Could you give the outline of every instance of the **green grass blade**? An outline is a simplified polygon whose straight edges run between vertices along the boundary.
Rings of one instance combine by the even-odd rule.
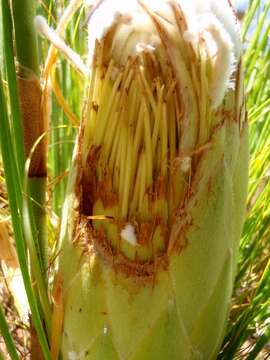
[[[5,316],[4,316],[1,304],[0,305],[0,330],[1,332],[6,345],[7,349],[12,360],[19,360],[18,354],[13,340],[11,334],[10,334],[7,322]],[[0,352],[0,360],[2,356]]]
[[[14,141],[16,150],[16,156],[18,163],[19,172],[22,173],[24,170],[24,166],[25,158],[24,154],[23,135],[19,102],[17,83],[16,78],[16,74],[13,51],[12,20],[9,6],[7,0],[2,0],[3,31],[4,44],[5,60],[7,75],[8,84],[12,118],[13,119],[12,124],[14,137]]]
[[[242,38],[245,40],[249,29],[253,19],[255,18],[256,12],[260,6],[261,0],[256,0],[254,1],[250,1],[250,7],[248,12],[245,18],[245,21],[242,28]]]
[[[257,341],[255,346],[249,354],[246,359],[247,360],[256,360],[258,355],[259,355],[262,350],[264,349],[265,345],[267,345],[270,339],[270,328],[268,328],[265,334],[262,335]]]
[[[1,28],[0,35],[0,70],[3,71],[3,58],[4,52],[3,45],[4,47],[3,42],[3,32]],[[2,8],[0,5],[0,24],[4,23],[3,22],[2,12]]]

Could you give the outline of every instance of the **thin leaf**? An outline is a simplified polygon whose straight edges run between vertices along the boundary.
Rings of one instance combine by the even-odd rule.
[[[19,360],[18,354],[12,337],[9,331],[8,325],[5,317],[3,313],[2,307],[0,303],[0,329],[6,345],[7,349],[12,360]],[[0,360],[1,358],[1,353],[0,355]]]

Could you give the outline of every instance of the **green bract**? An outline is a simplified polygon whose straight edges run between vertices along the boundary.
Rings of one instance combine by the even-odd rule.
[[[92,359],[150,360],[165,359],[215,359],[223,338],[233,285],[239,240],[245,211],[248,161],[247,128],[242,81],[241,50],[235,16],[228,1],[194,1],[191,6],[188,1],[106,1],[97,7],[89,21],[89,59],[90,75],[86,98],[63,215],[59,271],[64,280],[64,321],[62,339],[63,360]]]

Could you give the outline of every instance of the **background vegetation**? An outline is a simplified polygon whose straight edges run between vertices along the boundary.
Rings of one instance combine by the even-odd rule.
[[[43,204],[35,199],[27,178],[24,162],[21,122],[13,56],[12,32],[17,20],[12,24],[7,0],[2,0],[0,13],[2,28],[0,32],[0,136],[2,152],[0,163],[0,255],[1,259],[0,316],[0,329],[2,333],[0,359],[7,359],[7,351],[11,359],[28,358],[30,326],[26,318],[22,319],[12,292],[6,269],[10,266],[4,249],[7,243],[16,242],[17,256],[9,247],[8,254],[14,261],[11,267],[16,268],[18,264],[21,268],[34,323],[45,359],[50,359],[46,334],[43,325],[48,329],[51,315],[48,309],[47,287],[50,287],[51,267],[56,256],[55,247],[58,238],[59,222],[74,141],[78,128],[83,96],[84,80],[59,53],[55,65],[50,66],[52,87],[48,155],[48,178],[46,188],[46,198]],[[247,112],[250,129],[250,170],[247,215],[240,246],[238,270],[227,331],[219,359],[270,359],[270,165],[270,20],[270,1],[254,0],[250,1],[242,23],[242,34],[244,46],[244,61],[247,102]],[[71,19],[65,33],[66,42],[85,59],[87,51],[87,36],[84,24],[86,15],[85,9],[80,8]],[[37,227],[34,216],[37,203],[47,215],[47,226],[49,230],[46,234],[50,250],[47,265],[45,269],[36,243]],[[68,2],[63,0],[53,1],[45,0],[38,3],[37,12],[47,18],[50,25],[55,28]],[[38,38],[38,71],[43,77],[43,84],[46,79],[43,72],[50,44],[44,39]],[[22,10],[27,2],[21,1],[19,5]],[[35,282],[32,287],[30,273]],[[23,50],[25,44],[21,43]]]

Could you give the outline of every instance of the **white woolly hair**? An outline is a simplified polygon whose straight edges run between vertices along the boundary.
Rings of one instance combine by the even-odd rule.
[[[233,44],[233,48],[235,59],[239,60],[241,49],[240,31],[239,24],[237,20],[236,16],[228,0],[206,0],[208,1],[196,0],[189,1],[185,0],[176,0],[181,6],[185,13],[185,15],[188,21],[188,27],[190,31],[195,33],[199,31],[198,26],[198,19],[205,16],[210,14],[214,16],[224,28],[230,37]]]
[[[207,1],[195,0],[188,2],[185,0],[178,0],[186,15],[188,24],[188,30],[184,35],[184,39],[190,42],[196,51],[200,40],[200,35],[204,38],[208,55],[213,65],[212,77],[210,81],[210,97],[213,108],[217,108],[223,100],[227,90],[234,87],[234,80],[232,76],[235,71],[236,65],[239,60],[241,52],[241,45],[237,20],[228,0],[211,0]]]
[[[239,30],[236,17],[228,0],[207,0],[209,1],[195,0],[190,1],[184,0],[176,0],[183,10],[187,21],[188,29],[184,35],[184,39],[192,44],[196,52],[201,38],[205,39],[205,44],[208,55],[212,63],[212,74],[209,86],[210,96],[213,108],[219,107],[225,95],[226,91],[234,86],[232,75],[234,73],[236,64],[239,60],[241,49]],[[122,26],[118,32],[119,37],[127,38],[129,33],[135,28],[139,31],[141,40],[145,40],[145,44],[155,47],[156,39],[151,26],[147,15],[138,4],[138,0],[110,0],[100,1],[95,0],[96,10],[92,15],[89,25],[89,33],[88,44],[89,48],[88,59],[90,63],[93,56],[96,39],[101,39],[104,35],[109,27],[116,21],[122,21]],[[79,55],[74,52],[64,41],[61,37],[50,28],[43,17],[37,16],[35,21],[38,31],[53,43],[81,73],[87,75],[89,67],[84,64]],[[142,0],[146,3],[170,17],[167,4],[172,0]],[[123,58],[126,53],[141,50],[130,41],[126,50],[119,48],[113,50]],[[114,41],[113,48],[118,47],[123,45],[121,41]],[[102,24],[99,22],[102,17]]]
[[[130,224],[126,224],[126,225],[122,230],[120,234],[122,239],[126,241],[133,246],[136,246],[138,244],[137,241],[137,240],[134,227]]]
[[[186,0],[175,0],[181,7],[187,20],[188,29],[184,35],[185,41],[190,41],[196,52],[201,38],[204,38],[208,55],[212,63],[212,74],[209,85],[210,97],[213,109],[218,107],[224,98],[226,91],[234,86],[232,78],[235,68],[240,56],[241,50],[239,31],[235,14],[228,0],[194,0],[190,1]],[[156,40],[147,16],[138,5],[138,0],[105,0],[93,15],[89,24],[89,37],[88,41],[89,49],[89,62],[91,62],[94,50],[95,40],[103,37],[109,27],[116,21],[122,21],[123,23],[116,36],[121,39],[127,38],[130,31],[135,28],[141,33],[140,37],[144,39],[146,43],[155,46]],[[150,9],[163,13],[169,18],[171,16],[167,6],[172,0],[141,0],[152,8]],[[128,41],[128,48],[121,49],[123,41],[115,41],[113,45],[115,52],[123,58],[125,54],[134,51],[132,42]],[[100,24],[100,18],[102,18],[102,24]]]
[[[214,15],[210,14],[206,16],[204,25],[203,26],[204,31],[208,33],[212,38],[215,44],[213,50],[211,47],[212,41],[207,41],[208,50],[211,60],[213,64],[212,77],[210,81],[210,96],[213,108],[218,107],[221,103],[224,97],[227,90],[234,87],[235,83],[232,76],[235,71],[236,65],[236,61],[234,51],[234,45],[228,33],[218,19]]]
[[[197,27],[197,17],[205,14],[206,13],[210,13],[215,16],[224,27],[230,36],[234,46],[235,57],[238,61],[241,51],[241,44],[239,32],[240,32],[239,24],[236,16],[230,4],[229,0],[194,0],[190,1],[184,0],[176,0],[181,6],[184,10],[185,14],[188,19],[189,27],[195,30]]]

